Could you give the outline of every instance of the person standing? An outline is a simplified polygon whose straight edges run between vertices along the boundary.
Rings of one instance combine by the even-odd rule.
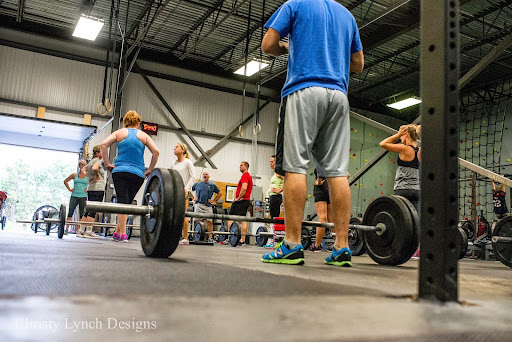
[[[414,206],[419,214],[420,212],[420,187],[419,170],[421,159],[421,148],[417,146],[419,136],[420,126],[411,124],[400,127],[399,132],[394,135],[387,138],[380,142],[380,146],[386,150],[398,153],[397,168],[395,177],[394,194],[407,198]],[[395,142],[400,139],[400,144]]]
[[[114,132],[101,143],[101,153],[105,164],[105,168],[111,172],[116,193],[117,203],[126,204],[131,204],[135,196],[145,180],[155,168],[159,155],[159,150],[149,135],[139,129],[141,118],[136,111],[132,110],[127,112],[123,119],[123,128]],[[128,238],[126,231],[127,214],[117,214],[117,225],[112,239],[115,241],[128,242]],[[113,143],[117,143],[117,156],[114,165],[109,162],[108,149]],[[145,170],[144,159],[145,146],[149,149],[152,154],[151,162],[147,170]]]
[[[94,201],[103,202],[105,189],[104,169],[101,152],[100,145],[96,145],[93,149],[93,158],[86,166],[88,180],[87,199],[89,201]],[[77,237],[94,238],[99,238],[92,230],[92,225],[86,225],[85,233],[81,228],[76,235]],[[90,210],[84,213],[83,221],[91,223],[95,221],[96,212]]]
[[[201,182],[198,182],[193,185],[192,190],[196,192],[196,196],[194,198],[195,205],[194,208],[194,212],[199,213],[203,213],[213,215],[213,206],[216,202],[221,196],[220,191],[216,184],[210,181],[210,174],[206,171],[202,171]],[[207,219],[207,231],[211,233],[213,230],[213,219]],[[208,241],[213,241],[212,237],[209,233],[209,237]],[[215,193],[215,196],[212,200],[212,198]]]
[[[177,143],[174,148],[174,154],[178,159],[171,165],[171,169],[178,171],[182,178],[184,184],[185,202],[185,211],[188,209],[189,200],[193,198],[191,191],[194,184],[196,182],[195,169],[192,162],[190,160],[190,156],[188,151],[188,147],[183,143]],[[189,244],[188,236],[189,222],[188,218],[185,217],[182,229],[182,233],[183,235],[182,240],[178,243],[183,244]]]
[[[260,46],[265,53],[277,56],[288,54],[288,70],[286,82],[282,90],[282,98],[276,144],[276,172],[285,176],[284,202],[286,233],[285,238],[272,253],[266,253],[262,258],[263,263],[304,264],[304,255],[301,243],[301,229],[307,192],[306,176],[311,152],[314,158],[320,177],[326,177],[333,209],[333,220],[335,225],[336,237],[332,253],[324,260],[326,264],[338,266],[351,266],[351,254],[348,243],[348,236],[351,202],[350,190],[347,178],[350,142],[350,127],[348,93],[349,74],[362,72],[364,65],[364,57],[356,21],[352,15],[344,6],[333,0],[288,0],[272,16],[264,26],[268,29]],[[288,36],[288,42],[280,42]]]
[[[68,210],[67,220],[71,222],[74,211],[78,205],[79,211],[78,221],[82,220],[85,211],[85,207],[87,196],[87,190],[88,182],[86,166],[87,166],[87,162],[84,160],[79,160],[78,168],[78,172],[72,173],[64,180],[64,184],[71,193]],[[69,225],[66,225],[66,228],[64,234],[68,235],[68,229]],[[73,188],[71,188],[68,183],[73,179]]]
[[[243,160],[240,164],[240,171],[242,175],[238,183],[235,195],[234,201],[230,208],[229,215],[246,216],[249,207],[251,203],[251,195],[253,187],[253,181],[251,176],[248,171],[249,169],[249,163]],[[247,243],[245,242],[247,231],[247,222],[243,221],[241,223],[241,234],[240,245],[244,245]],[[228,221],[228,231],[231,226],[232,221]]]
[[[495,181],[491,179],[493,192],[493,200],[494,212],[497,220],[501,220],[504,217],[509,215],[508,210],[506,203],[506,197],[505,186],[506,185],[502,184],[497,188],[495,185]]]

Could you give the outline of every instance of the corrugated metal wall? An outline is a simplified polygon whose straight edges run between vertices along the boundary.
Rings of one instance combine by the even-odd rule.
[[[104,67],[7,47],[0,45],[0,98],[91,113],[95,113],[103,85]],[[242,121],[242,97],[236,95],[156,78],[150,78],[156,87],[184,123],[189,129],[224,135]],[[228,182],[237,182],[240,176],[238,168],[240,161],[245,160],[251,164],[250,173],[262,177],[255,183],[266,188],[272,173],[268,165],[268,157],[273,154],[273,147],[261,145],[257,147],[257,154],[251,144],[230,141],[218,152],[212,158],[219,170],[211,170],[212,178]],[[142,116],[143,120],[170,126],[178,126],[168,112],[139,74],[131,73],[126,84],[123,103],[123,111],[134,109]],[[158,136],[154,139],[160,150],[161,156],[157,166],[168,167],[174,159],[173,148],[177,142],[185,142],[191,147],[193,161],[201,155],[185,135],[166,130],[160,130]],[[274,142],[279,104],[271,103],[260,114],[261,133],[257,136],[260,141]],[[34,107],[4,103],[0,102],[0,112],[34,117],[36,112]],[[79,115],[47,110],[46,119],[77,123],[83,123],[83,118]],[[200,136],[195,138],[203,149],[207,150],[217,143],[218,139]],[[244,119],[257,108],[255,99],[245,97]],[[89,142],[90,149],[110,134],[110,126]],[[252,123],[245,125],[244,138],[253,139]],[[102,127],[109,118],[93,118],[92,125]],[[147,152],[146,161],[149,164],[150,156]],[[197,168],[198,176],[203,168]]]

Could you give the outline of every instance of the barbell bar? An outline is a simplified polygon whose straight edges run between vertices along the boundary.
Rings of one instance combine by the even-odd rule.
[[[98,212],[135,215],[144,215],[153,213],[155,210],[154,206],[150,205],[145,206],[137,205],[112,203],[96,202],[86,201],[86,210]],[[188,211],[184,213],[184,217],[203,219],[214,219],[231,221],[248,222],[271,224],[283,224],[284,220],[262,218],[223,214],[213,214],[189,212]],[[350,224],[349,228],[365,231],[373,231],[381,233],[384,233],[386,229],[386,225],[383,223],[379,223],[374,226]],[[310,227],[315,227],[334,228],[334,224],[329,222],[303,221],[301,226]]]
[[[66,226],[67,225],[85,225],[90,226],[97,227],[116,228],[118,224],[112,223],[90,222],[82,221],[65,221]],[[18,220],[15,222],[20,223],[25,223],[30,224],[34,223],[38,224],[57,223],[61,222],[60,221],[59,219],[46,219],[42,220]],[[139,225],[131,224],[127,224],[126,227],[135,228],[139,228]]]

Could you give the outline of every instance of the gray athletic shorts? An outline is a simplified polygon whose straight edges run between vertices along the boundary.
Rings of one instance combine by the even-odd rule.
[[[197,213],[206,213],[212,215],[213,213],[213,207],[210,207],[202,203],[196,203],[194,207],[194,212]],[[211,219],[205,220],[207,219],[203,219],[203,221],[212,221]]]
[[[275,172],[282,175],[286,172],[306,174],[311,154],[316,164],[319,176],[328,177],[343,177],[348,175],[350,140],[350,123],[348,98],[342,91],[319,87],[311,87],[294,92],[282,100],[276,143],[276,163]]]

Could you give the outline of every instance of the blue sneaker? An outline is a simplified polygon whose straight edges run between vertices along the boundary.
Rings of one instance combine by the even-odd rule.
[[[325,259],[325,263],[331,265],[343,267],[350,267],[352,266],[351,262],[351,258],[352,254],[349,248],[343,248],[339,251],[337,251],[333,249],[331,254]]]
[[[304,264],[304,250],[302,245],[300,245],[295,248],[291,250],[287,248],[284,244],[284,240],[275,247],[274,246],[275,250],[271,253],[267,253],[262,257],[262,261],[268,263],[289,264],[296,265],[300,265]]]

